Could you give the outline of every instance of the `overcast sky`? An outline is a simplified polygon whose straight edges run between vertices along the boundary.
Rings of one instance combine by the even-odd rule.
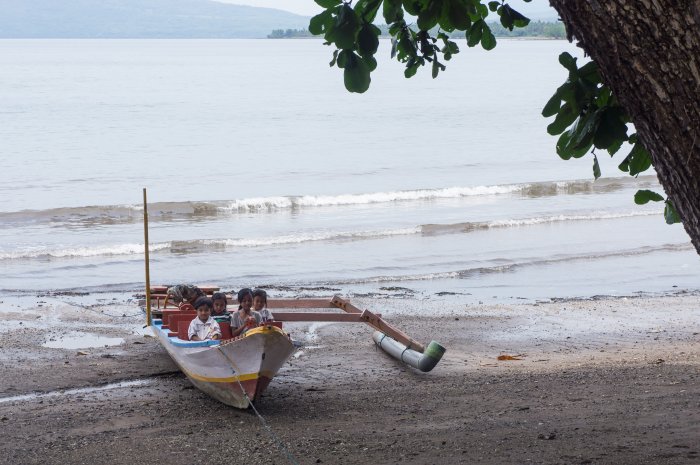
[[[272,8],[289,11],[295,13],[308,16],[316,15],[322,11],[322,7],[318,6],[313,0],[216,0],[226,3],[264,7]],[[508,2],[512,7],[534,20],[543,19],[553,20],[557,18],[557,14],[549,5],[548,0],[533,0],[529,3],[526,3],[522,0],[509,0]]]

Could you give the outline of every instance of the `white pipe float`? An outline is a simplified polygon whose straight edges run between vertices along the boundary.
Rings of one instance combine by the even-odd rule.
[[[379,331],[373,332],[373,339],[376,344],[388,354],[412,367],[424,372],[430,372],[437,364],[447,349],[435,341],[430,342],[423,353],[411,349]]]

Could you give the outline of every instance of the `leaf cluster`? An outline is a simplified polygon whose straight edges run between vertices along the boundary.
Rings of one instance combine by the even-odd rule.
[[[602,175],[595,150],[606,150],[612,158],[626,142],[632,146],[630,152],[619,165],[619,169],[635,177],[652,167],[652,160],[648,152],[638,138],[636,133],[628,134],[628,125],[632,122],[625,109],[620,105],[609,87],[603,83],[596,62],[590,61],[579,67],[575,58],[565,51],[559,57],[559,62],[568,72],[568,77],[549,100],[542,111],[543,117],[555,117],[546,129],[550,135],[559,135],[556,145],[557,154],[563,159],[580,158],[590,152],[593,156],[593,173],[596,180]],[[647,190],[639,190],[635,196],[635,203],[644,204],[650,201],[664,201],[666,205],[665,218],[669,224],[681,221],[669,198],[665,200],[660,194]]]
[[[527,26],[530,20],[508,5],[505,0],[484,2],[480,0],[357,0],[353,6],[351,0],[314,0],[325,10],[310,19],[309,30],[313,35],[323,35],[326,45],[336,46],[330,65],[344,69],[344,85],[349,92],[363,93],[368,89],[371,81],[371,73],[376,67],[377,63],[374,57],[378,47],[378,38],[382,31],[373,24],[380,10],[392,39],[391,56],[405,65],[404,75],[408,78],[413,77],[422,66],[430,65],[433,79],[446,69],[445,63],[461,50],[453,39],[455,31],[463,32],[468,46],[473,47],[479,44],[488,51],[496,46],[496,39],[486,20],[490,13],[498,15],[502,26],[510,31]],[[407,22],[406,17],[415,18],[415,24]]]

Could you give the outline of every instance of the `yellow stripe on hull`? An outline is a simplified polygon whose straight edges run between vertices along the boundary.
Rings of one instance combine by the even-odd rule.
[[[205,382],[224,383],[242,381],[253,380],[258,378],[262,376],[270,378],[274,377],[274,373],[268,371],[264,371],[257,373],[244,374],[239,376],[223,377],[225,378],[215,377],[207,377],[198,375],[191,373],[186,370],[181,368],[184,374],[190,378]]]

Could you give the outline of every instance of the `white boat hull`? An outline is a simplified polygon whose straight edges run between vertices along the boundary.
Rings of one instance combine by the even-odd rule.
[[[291,356],[295,349],[287,334],[275,326],[262,326],[250,330],[242,337],[224,341],[184,341],[175,337],[168,337],[168,330],[163,330],[157,322],[153,327],[154,332],[175,362],[195,386],[212,397],[226,404],[239,408],[247,408],[252,400],[258,398],[283,365]]]

